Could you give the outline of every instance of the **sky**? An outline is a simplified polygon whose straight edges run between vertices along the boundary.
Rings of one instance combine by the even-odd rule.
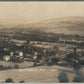
[[[44,1],[46,2],[41,1],[43,2],[39,1],[41,2],[36,1],[36,2],[31,1],[33,2],[28,1],[30,2],[0,2],[0,22],[11,23],[27,23],[38,22],[44,20],[55,18],[70,16],[84,16],[84,2],[65,2],[67,1],[63,2],[53,2],[55,1],[51,2],[53,1],[48,2]]]

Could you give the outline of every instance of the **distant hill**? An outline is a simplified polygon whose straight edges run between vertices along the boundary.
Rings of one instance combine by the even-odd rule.
[[[8,24],[4,25],[6,24],[2,24],[1,23],[0,28],[10,28],[8,29],[12,28],[15,29],[13,28],[18,29],[20,28],[21,29],[25,28],[24,29],[28,31],[29,29],[32,30],[39,30],[47,32],[56,33],[60,33],[71,34],[75,34],[84,35],[84,17],[76,16],[72,16],[74,17],[68,17],[56,18],[42,21],[34,23],[30,23],[29,25],[29,23],[21,24],[20,23],[16,25],[14,24],[6,25]]]
[[[38,23],[30,24],[28,25],[32,28],[36,28],[46,31],[46,32],[59,33],[71,34],[75,34],[84,35],[84,17],[64,17],[62,18],[52,19],[43,21]]]

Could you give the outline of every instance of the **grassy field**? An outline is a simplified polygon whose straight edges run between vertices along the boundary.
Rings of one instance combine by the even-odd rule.
[[[73,70],[73,68],[69,67],[63,67],[55,65],[51,66],[48,66],[44,65],[46,66],[41,66],[28,68],[18,69],[14,69],[4,70],[0,71],[0,82],[4,82],[7,78],[12,78],[14,82],[25,81],[23,82],[28,82],[41,83],[46,82],[47,83],[54,82],[52,83],[59,82],[60,82],[61,78],[59,78],[60,76],[60,74],[62,74],[61,77],[63,76],[64,77],[63,73],[66,73],[67,75],[68,80],[69,78],[68,82],[73,82],[73,81],[76,75],[77,77],[78,75],[78,79],[76,80],[81,80],[79,79],[84,78],[83,74],[84,76],[84,71],[82,70],[79,71],[81,72]],[[32,63],[31,62],[27,63],[29,62],[25,62],[18,65],[20,66],[24,66],[26,64],[28,66],[32,66]],[[13,66],[17,63],[10,63],[8,64],[7,62],[5,66],[9,65]],[[82,72],[82,76],[81,74]]]

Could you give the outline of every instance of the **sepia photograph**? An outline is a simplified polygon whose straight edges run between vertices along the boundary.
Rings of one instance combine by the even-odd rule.
[[[83,83],[84,81],[84,2],[80,2],[74,1],[76,2],[58,1],[27,1],[23,1],[17,2],[19,1],[14,2],[8,1],[9,2],[3,1],[5,2],[0,2],[0,83]]]

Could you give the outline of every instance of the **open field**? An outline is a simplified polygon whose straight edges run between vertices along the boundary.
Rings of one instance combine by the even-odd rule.
[[[17,82],[21,81],[28,82],[32,82],[37,83],[35,82],[41,83],[45,82],[47,83],[54,82],[52,83],[59,82],[59,79],[58,78],[60,73],[66,73],[70,83],[71,82],[72,82],[74,78],[77,74],[75,73],[80,73],[72,70],[74,69],[70,68],[63,67],[57,66],[50,66],[52,67],[48,66],[42,66],[40,67],[36,67],[21,69],[14,69],[10,70],[0,71],[0,82],[2,82],[6,80],[8,78],[12,78],[13,80],[13,81]],[[84,75],[84,71],[80,71],[82,72],[82,75]],[[80,76],[79,75],[79,80],[80,78],[81,77],[82,79],[82,76]]]

